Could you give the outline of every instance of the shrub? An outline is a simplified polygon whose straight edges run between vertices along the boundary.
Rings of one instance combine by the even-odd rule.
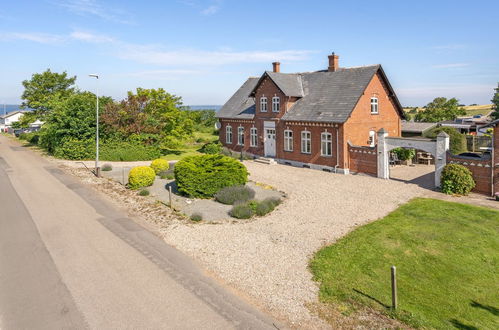
[[[203,217],[201,213],[193,213],[190,218],[193,221],[198,222],[204,219],[203,218]]]
[[[112,171],[113,168],[111,164],[104,164],[101,169],[103,171]]]
[[[131,169],[128,180],[130,189],[137,189],[142,187],[151,186],[154,182],[155,176],[155,172],[151,167],[147,166],[139,166]]]
[[[247,181],[248,172],[244,165],[236,160],[222,155],[202,155],[198,156],[189,156],[176,163],[174,169],[174,173],[178,188],[180,192],[192,197],[203,198],[208,198],[213,197],[215,193],[225,187],[237,185],[244,185]]]
[[[69,137],[63,139],[61,144],[56,146],[53,153],[56,158],[68,159],[73,160],[79,160],[92,159],[95,155],[95,145],[93,140],[77,140],[79,139]]]
[[[142,161],[155,159],[160,157],[161,155],[159,147],[151,145],[145,145],[141,143],[136,142],[116,141],[106,141],[101,145],[100,157],[102,160],[113,161]]]
[[[229,213],[232,217],[239,219],[248,219],[252,217],[254,213],[254,210],[247,204],[235,204]]]
[[[245,202],[254,198],[255,194],[254,190],[246,186],[238,185],[240,186],[232,186],[223,188],[215,194],[215,198],[218,202],[229,205],[232,205],[238,202]]]
[[[207,143],[202,146],[199,151],[206,154],[217,154],[221,153],[222,149],[222,144],[221,146],[220,142],[216,141],[217,142],[211,142]]]
[[[140,196],[149,196],[150,194],[149,190],[145,189],[142,189],[139,193]]]
[[[39,140],[40,136],[41,135],[37,132],[27,133],[27,140],[30,144],[34,145],[38,145]]]
[[[170,173],[166,175],[166,179],[171,180],[173,180],[175,178],[173,173]]]
[[[150,166],[155,172],[157,174],[161,173],[159,172],[165,171],[169,169],[169,164],[167,160],[158,158],[160,159],[157,159],[153,160]]]
[[[452,194],[467,195],[475,186],[475,182],[473,179],[471,171],[467,168],[461,165],[457,164],[449,164],[444,167],[442,172],[441,179],[441,184],[442,192],[448,194]]]
[[[415,155],[416,153],[415,149],[405,148],[396,148],[392,150],[397,156],[400,160],[404,161],[412,159]]]
[[[258,204],[256,208],[255,212],[258,216],[262,216],[267,214],[274,210],[276,206],[280,204],[281,200],[278,198],[270,197],[272,198],[267,198],[259,203]]]
[[[430,138],[436,138],[439,133],[444,132],[449,135],[449,148],[451,153],[455,155],[462,153],[467,151],[467,144],[465,135],[458,132],[455,128],[449,127],[439,127],[431,130],[425,134],[425,137]]]

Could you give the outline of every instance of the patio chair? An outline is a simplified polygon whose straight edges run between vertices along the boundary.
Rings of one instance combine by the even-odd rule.
[[[389,162],[390,165],[397,165],[401,163],[402,162],[398,159],[398,155],[395,153],[390,153],[390,157]]]

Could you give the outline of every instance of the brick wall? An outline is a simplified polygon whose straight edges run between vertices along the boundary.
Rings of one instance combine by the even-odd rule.
[[[234,151],[240,152],[242,150],[249,153],[256,155],[263,156],[263,132],[262,128],[258,124],[260,123],[249,120],[240,120],[224,119],[220,119],[221,127],[219,131],[219,139],[222,145]],[[255,126],[257,129],[258,142],[256,147],[250,147],[250,129]],[[244,146],[238,145],[238,127],[244,127]],[[232,128],[232,143],[228,144],[226,141],[226,128],[229,124]]]
[[[479,160],[468,157],[464,157],[460,156],[452,155],[449,152],[447,155],[447,164],[453,163],[463,165],[471,171],[476,184],[475,188],[472,190],[475,192],[488,195],[490,196],[492,194],[491,187],[492,174],[491,159],[479,159]]]
[[[493,193],[499,192],[499,128],[497,125],[494,127],[493,138],[493,162],[492,162],[494,174],[494,189]]]
[[[377,147],[355,146],[348,144],[349,162],[350,172],[365,173],[377,176]]]

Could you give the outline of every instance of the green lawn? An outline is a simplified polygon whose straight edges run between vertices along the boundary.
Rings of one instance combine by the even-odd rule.
[[[180,160],[188,156],[200,155],[203,154],[198,151],[205,143],[216,141],[218,140],[218,135],[214,135],[213,132],[203,132],[195,131],[193,137],[188,141],[186,141],[184,146],[178,149],[172,150],[166,155],[161,158],[165,159],[169,161],[176,160]]]
[[[499,212],[491,209],[429,199],[418,198],[409,202],[382,219],[357,229],[336,243],[317,252],[310,265],[315,278],[320,284],[320,299],[335,308],[353,310],[360,305],[366,305],[387,313],[413,326],[426,328],[499,329]],[[391,313],[390,269],[391,264],[397,267],[399,309],[395,313]]]

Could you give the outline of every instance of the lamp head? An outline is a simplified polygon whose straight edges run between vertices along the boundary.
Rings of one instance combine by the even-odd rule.
[[[93,77],[98,79],[99,77],[99,75],[95,74],[89,74],[89,77]]]

